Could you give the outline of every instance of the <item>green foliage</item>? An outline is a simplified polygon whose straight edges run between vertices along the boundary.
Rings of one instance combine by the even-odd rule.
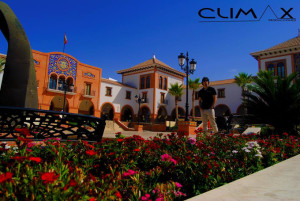
[[[248,84],[252,82],[252,77],[251,73],[249,76],[247,73],[242,72],[237,75],[239,76],[234,76],[235,82],[239,86],[243,89],[241,90],[245,90],[245,89],[247,85]]]
[[[191,78],[189,78],[189,88],[193,90],[194,91],[198,89],[199,88],[201,81],[200,83],[200,78],[196,78],[195,80],[191,80]]]
[[[272,125],[275,129],[278,134],[282,134],[283,132],[287,132],[297,134],[296,126],[300,124],[300,80],[295,80],[297,74],[292,74],[285,78],[277,77],[273,76],[273,72],[260,72],[254,80],[255,85],[250,85],[247,87],[251,93],[245,94],[245,105],[248,109],[248,113],[252,115],[251,120],[260,123],[266,123]]]
[[[184,92],[183,93],[183,88],[182,83],[180,86],[179,83],[174,83],[176,84],[171,84],[171,87],[169,89],[169,93],[173,96],[177,97],[181,97],[182,96]]]

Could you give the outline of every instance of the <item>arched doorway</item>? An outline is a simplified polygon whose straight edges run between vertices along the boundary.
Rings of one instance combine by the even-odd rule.
[[[215,108],[215,115],[216,117],[221,116],[228,116],[232,113],[231,112],[228,106],[226,105],[220,104],[222,105],[217,105]]]
[[[105,115],[107,118],[107,120],[113,120],[114,116],[114,110],[113,106],[109,103],[105,103],[102,107],[101,114],[101,118],[104,118]]]
[[[93,103],[89,100],[84,100],[80,103],[78,111],[79,114],[90,115],[94,115],[94,107]]]
[[[56,111],[62,111],[63,109],[64,97],[62,96],[55,96],[51,101],[49,110]],[[65,101],[65,112],[69,112],[69,106],[67,98]]]
[[[168,116],[167,115],[167,111],[165,107],[163,106],[161,106],[158,111],[158,112],[156,120],[158,122],[165,122]]]
[[[185,112],[183,108],[179,107],[178,108],[178,118],[185,118]],[[175,121],[176,117],[176,109],[175,107],[172,111],[171,116],[172,121]]]
[[[140,122],[149,122],[151,121],[150,116],[150,110],[147,106],[143,106],[140,110]]]
[[[127,105],[123,107],[121,113],[121,121],[125,121],[129,122],[133,120],[133,110],[131,106]]]

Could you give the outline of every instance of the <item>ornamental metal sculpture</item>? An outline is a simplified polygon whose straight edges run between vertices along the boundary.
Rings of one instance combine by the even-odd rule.
[[[16,16],[9,6],[3,2],[0,1],[0,28],[2,32],[8,43],[8,47],[6,61],[6,66],[1,89],[0,94],[0,105],[5,106],[10,106],[32,108],[38,108],[38,103],[37,88],[36,77],[33,60],[31,47],[25,32],[21,24]]]

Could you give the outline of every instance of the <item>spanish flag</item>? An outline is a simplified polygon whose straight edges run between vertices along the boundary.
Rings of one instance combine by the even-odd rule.
[[[66,34],[65,32],[64,40],[64,44],[67,44],[67,39]]]

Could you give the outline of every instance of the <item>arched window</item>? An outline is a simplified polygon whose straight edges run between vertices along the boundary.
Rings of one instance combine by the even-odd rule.
[[[59,85],[58,90],[62,90],[63,92],[64,88],[65,78],[64,76],[60,76],[58,82]],[[61,85],[60,87],[60,83],[62,83]]]
[[[273,64],[269,64],[267,67],[267,71],[273,71],[273,75],[275,75],[275,68]]]
[[[145,77],[142,77],[141,80],[141,89],[144,89],[145,87]]]
[[[70,85],[73,85],[73,79],[70,77],[66,79],[68,80],[66,81],[68,86],[69,86],[67,91],[72,92],[73,87]]]
[[[164,78],[164,89],[167,90],[167,78]]]
[[[284,76],[285,78],[285,69],[284,64],[285,63],[281,62],[277,64],[277,74],[278,76],[283,78]]]
[[[146,81],[146,88],[150,88],[150,76],[147,76]]]
[[[56,89],[57,87],[57,76],[54,74],[53,73],[50,77],[49,86],[50,89]]]
[[[162,89],[162,82],[163,80],[161,76],[159,78],[159,88]]]

